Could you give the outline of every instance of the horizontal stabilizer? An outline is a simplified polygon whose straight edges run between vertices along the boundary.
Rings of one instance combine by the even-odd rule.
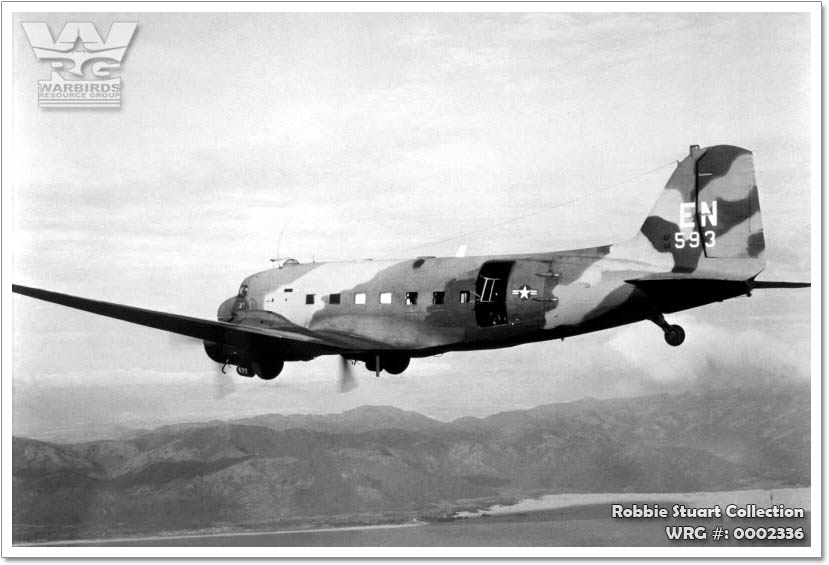
[[[628,279],[624,282],[635,284],[653,282],[690,281],[706,281],[737,282],[742,283],[746,282],[746,277],[736,275],[726,272],[706,272],[704,275],[699,273],[684,273],[665,272],[646,275],[633,279]]]
[[[811,283],[803,282],[770,281],[754,281],[752,285],[754,289],[773,289],[796,288],[804,288],[811,287]]]
[[[695,307],[710,303],[748,294],[750,292],[749,281],[705,278],[696,278],[689,276],[660,276],[656,275],[625,281],[636,287],[641,293],[640,297],[651,307],[662,313],[670,313]]]

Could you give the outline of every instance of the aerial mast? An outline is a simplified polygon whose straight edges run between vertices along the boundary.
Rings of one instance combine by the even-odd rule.
[[[277,245],[277,253],[275,258],[271,258],[270,261],[272,264],[272,268],[282,268],[282,265],[279,264],[280,258],[280,248],[282,239],[285,231],[289,222],[290,222],[290,217],[284,225],[279,235]]]

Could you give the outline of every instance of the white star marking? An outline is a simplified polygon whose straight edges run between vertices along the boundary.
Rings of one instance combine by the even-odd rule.
[[[538,291],[533,289],[525,284],[518,289],[513,290],[512,294],[519,297],[521,301],[528,300],[530,296],[534,296],[538,294]]]

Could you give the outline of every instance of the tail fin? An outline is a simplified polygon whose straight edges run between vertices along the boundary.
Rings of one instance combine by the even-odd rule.
[[[673,256],[673,273],[688,273],[700,270],[733,270],[730,266],[736,262],[713,261],[720,259],[754,259],[752,267],[745,271],[746,265],[740,265],[739,271],[748,272],[755,268],[755,275],[765,267],[762,258],[765,246],[752,152],[738,147],[721,145],[701,149],[695,145],[690,147],[690,155],[679,163],[659,199],[642,226],[636,241],[646,239],[649,244],[648,249]]]

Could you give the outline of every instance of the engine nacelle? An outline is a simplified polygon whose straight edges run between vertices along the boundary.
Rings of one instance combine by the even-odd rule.
[[[205,352],[211,360],[222,365],[227,364],[237,366],[237,371],[240,375],[247,376],[252,376],[254,373],[261,378],[265,380],[269,380],[273,379],[280,374],[284,366],[284,361],[280,359],[276,358],[253,359],[241,356],[232,348],[224,345],[209,341],[203,341]]]
[[[381,362],[383,369],[390,374],[394,375],[398,375],[404,372],[408,367],[410,363],[410,357],[403,355],[390,355],[383,358]]]
[[[383,370],[393,375],[397,375],[403,373],[409,365],[410,361],[410,357],[402,354],[380,354],[379,359],[380,365],[378,370]],[[375,372],[378,369],[377,364],[377,357],[372,356],[365,359],[366,367],[369,371]]]
[[[249,363],[239,357],[233,349],[225,345],[205,340],[203,343],[205,351],[208,357],[215,362],[222,364],[243,365],[247,366]]]
[[[273,358],[265,360],[258,360],[253,362],[252,367],[258,377],[264,380],[271,380],[277,377],[281,372],[284,366],[284,361],[280,359]]]

